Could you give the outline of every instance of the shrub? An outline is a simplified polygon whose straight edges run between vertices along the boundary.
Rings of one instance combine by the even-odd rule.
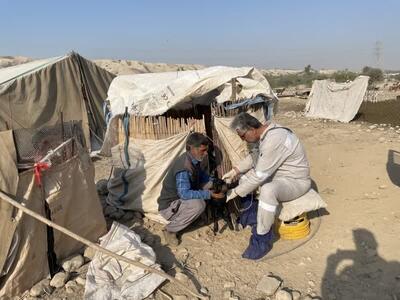
[[[382,70],[378,68],[374,68],[367,66],[365,66],[362,70],[361,74],[364,75],[366,75],[370,77],[370,84],[377,83],[375,82],[383,81],[384,77],[383,71]]]
[[[342,82],[351,81],[355,79],[358,75],[357,73],[349,71],[346,69],[347,70],[338,71],[332,74],[331,77],[333,79],[337,82]]]

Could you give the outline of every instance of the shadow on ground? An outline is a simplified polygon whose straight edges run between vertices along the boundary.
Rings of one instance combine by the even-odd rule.
[[[378,251],[378,244],[373,234],[369,231],[365,229],[356,229],[352,231],[356,250],[339,250],[334,254],[330,255],[327,260],[327,268],[323,277],[321,289],[322,295],[322,299],[367,299],[374,300],[378,299],[382,300],[386,299],[391,300],[400,298],[400,262],[396,261],[387,261],[380,257]]]

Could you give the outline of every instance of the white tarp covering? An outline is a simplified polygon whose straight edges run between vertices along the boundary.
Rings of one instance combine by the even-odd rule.
[[[156,73],[146,74],[124,75],[116,77],[112,82],[108,91],[108,100],[110,101],[111,111],[113,115],[121,114],[125,112],[125,107],[128,107],[130,113],[143,116],[160,115],[172,108],[177,109],[191,108],[193,104],[201,104],[208,105],[212,99],[206,95],[214,90],[218,90],[216,100],[220,103],[230,100],[232,92],[231,80],[236,78],[236,99],[242,99],[253,98],[260,95],[270,99],[276,98],[268,82],[265,78],[257,69],[248,67],[238,68],[217,66],[199,70],[191,71]]]
[[[110,180],[108,186],[109,193],[107,202],[112,205],[127,210],[141,211],[145,213],[149,213],[158,214],[158,205],[157,200],[162,191],[163,185],[163,181],[170,167],[173,163],[181,154],[185,152],[185,144],[188,132],[184,132],[165,139],[155,140],[144,140],[131,138],[129,144],[129,156],[131,167],[126,171],[125,178],[129,183],[128,190],[125,196],[121,197],[124,193],[124,183],[120,174],[126,169],[126,163],[124,159],[124,148],[122,144],[115,146],[112,151],[114,170],[113,176]],[[123,203],[118,204],[119,200]]]
[[[354,81],[346,83],[337,83],[326,80],[318,80],[314,81],[307,105],[306,106],[306,116],[313,118],[320,118],[336,120],[347,123],[351,121],[357,113],[360,107],[367,89],[369,77],[367,76],[359,76]]]
[[[150,273],[142,269],[116,259],[96,251],[95,257],[90,264],[86,278],[85,292],[84,299],[89,300],[130,299],[135,300],[143,299],[149,296],[165,279],[156,274]],[[151,247],[141,242],[141,237],[125,226],[118,223],[114,222],[110,230],[105,236],[101,238],[101,246],[113,252],[123,256],[160,270],[160,266],[156,262],[156,257],[155,253]]]

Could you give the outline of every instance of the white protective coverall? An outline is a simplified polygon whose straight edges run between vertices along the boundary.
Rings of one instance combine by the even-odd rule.
[[[257,234],[266,234],[270,229],[274,222],[276,209],[279,203],[296,199],[308,192],[311,186],[310,171],[308,160],[306,156],[304,148],[297,136],[290,130],[272,122],[261,135],[258,147],[235,167],[244,175],[240,177],[239,185],[234,189],[237,195],[243,197],[260,187],[260,191],[257,218]]]

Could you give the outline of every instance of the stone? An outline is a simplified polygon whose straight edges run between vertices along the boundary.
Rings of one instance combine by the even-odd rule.
[[[386,189],[387,187],[387,185],[381,185],[380,184],[379,189]]]
[[[81,276],[78,276],[75,280],[77,284],[84,286],[85,286],[86,280],[87,279]]]
[[[275,296],[275,300],[291,300],[293,299],[291,294],[288,291],[284,290],[280,290],[276,292]]]
[[[61,265],[65,272],[73,272],[78,270],[84,263],[84,259],[82,255],[79,254],[68,258],[63,261]]]
[[[84,255],[83,253],[84,258],[88,259],[89,260],[93,260],[94,256],[95,256],[96,250],[90,247],[86,247],[84,251]]]
[[[383,137],[381,137],[377,140],[381,143],[383,143],[385,140],[385,138]]]
[[[207,288],[205,287],[201,287],[200,292],[203,294],[207,295],[209,292]]]
[[[202,263],[200,262],[196,262],[195,265],[196,268],[199,268],[200,267]]]
[[[370,130],[376,129],[378,127],[376,125],[372,125],[368,127]]]
[[[69,294],[72,294],[76,292],[78,288],[78,286],[76,282],[74,281],[68,281],[65,285],[66,292]]]
[[[316,284],[315,283],[313,280],[309,280],[308,283],[309,286],[311,287],[315,287]]]
[[[289,111],[284,114],[285,117],[294,118],[296,117],[296,113],[293,111]]]
[[[223,298],[226,299],[231,299],[229,298],[233,296],[233,292],[230,290],[226,291],[225,291],[223,295]]]
[[[299,300],[301,297],[301,293],[299,291],[295,290],[293,290],[292,292],[291,290],[292,299],[295,300]]]
[[[34,297],[38,297],[42,296],[45,292],[45,288],[50,286],[50,279],[44,279],[36,284],[31,288],[29,292],[30,296]]]
[[[185,274],[181,272],[177,272],[175,275],[175,278],[180,281],[184,282],[188,280],[188,276]]]
[[[282,282],[282,281],[276,278],[271,276],[265,275],[258,283],[256,288],[257,290],[262,292],[268,296],[273,296],[280,286]]]
[[[230,297],[229,296],[229,300],[240,300],[240,298],[238,296],[234,295]]]
[[[235,282],[225,282],[224,285],[224,289],[231,289],[235,287]]]
[[[50,286],[54,287],[55,288],[59,288],[63,287],[69,278],[69,273],[62,272],[58,272],[60,273],[55,274],[53,278],[52,278],[50,282]]]

